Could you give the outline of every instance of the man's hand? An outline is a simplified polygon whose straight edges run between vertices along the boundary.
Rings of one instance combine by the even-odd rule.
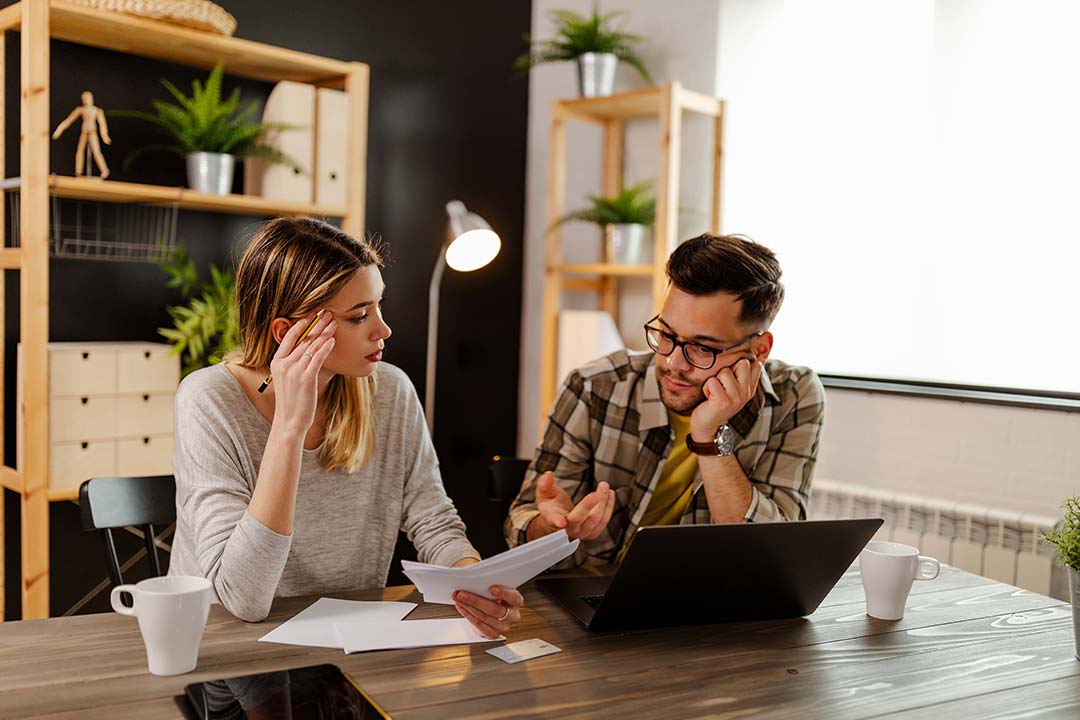
[[[706,399],[692,412],[690,426],[692,439],[697,442],[708,442],[714,439],[719,428],[730,421],[746,404],[754,395],[757,389],[763,367],[760,361],[743,358],[730,367],[723,368],[717,375],[707,380],[702,389]]]
[[[585,541],[595,539],[608,526],[614,507],[614,493],[606,482],[599,483],[597,489],[587,495],[575,506],[569,495],[556,484],[554,474],[546,471],[536,482],[536,503],[540,514],[531,521],[527,529],[527,539],[531,541],[561,529],[566,530],[570,540],[579,539]]]

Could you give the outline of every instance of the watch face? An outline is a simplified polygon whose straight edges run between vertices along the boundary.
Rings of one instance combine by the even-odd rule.
[[[733,453],[734,441],[733,432],[730,426],[724,424],[721,428],[716,437],[716,443],[721,455],[729,455]]]

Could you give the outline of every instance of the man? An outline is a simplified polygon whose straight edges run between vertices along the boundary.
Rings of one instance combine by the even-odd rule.
[[[555,403],[540,445],[504,526],[511,547],[565,528],[570,538],[583,540],[573,565],[619,562],[639,526],[804,519],[823,421],[824,390],[814,371],[769,359],[774,340],[769,328],[784,298],[780,267],[772,251],[743,237],[704,235],[683,243],[667,260],[668,288],[661,312],[644,326],[650,352],[617,351],[570,373]]]

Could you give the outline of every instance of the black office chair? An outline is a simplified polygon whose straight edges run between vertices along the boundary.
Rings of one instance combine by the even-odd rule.
[[[530,461],[525,459],[495,456],[489,467],[489,499],[493,502],[501,502],[510,503],[515,499],[522,485]]]
[[[120,564],[112,530],[130,526],[139,526],[144,531],[146,547],[154,577],[162,574],[155,543],[155,526],[160,529],[174,522],[176,518],[175,495],[175,480],[172,475],[142,477],[111,477],[90,479],[82,483],[79,492],[80,512],[84,531],[102,531],[113,588],[123,583]]]

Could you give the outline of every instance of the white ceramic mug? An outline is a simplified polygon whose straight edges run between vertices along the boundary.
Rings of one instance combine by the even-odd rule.
[[[871,617],[887,620],[898,620],[902,618],[908,595],[914,580],[931,580],[937,577],[940,571],[940,562],[934,558],[920,555],[917,548],[904,544],[882,541],[870,541],[859,555],[860,571],[866,599],[867,613]]]
[[[199,647],[206,623],[211,599],[211,584],[206,578],[191,576],[166,576],[144,580],[134,585],[127,584],[114,587],[111,594],[111,606],[118,613],[137,617],[146,650],[150,674],[165,676],[183,674],[196,669]],[[123,591],[130,593],[133,599],[132,606],[123,605],[120,595]]]

